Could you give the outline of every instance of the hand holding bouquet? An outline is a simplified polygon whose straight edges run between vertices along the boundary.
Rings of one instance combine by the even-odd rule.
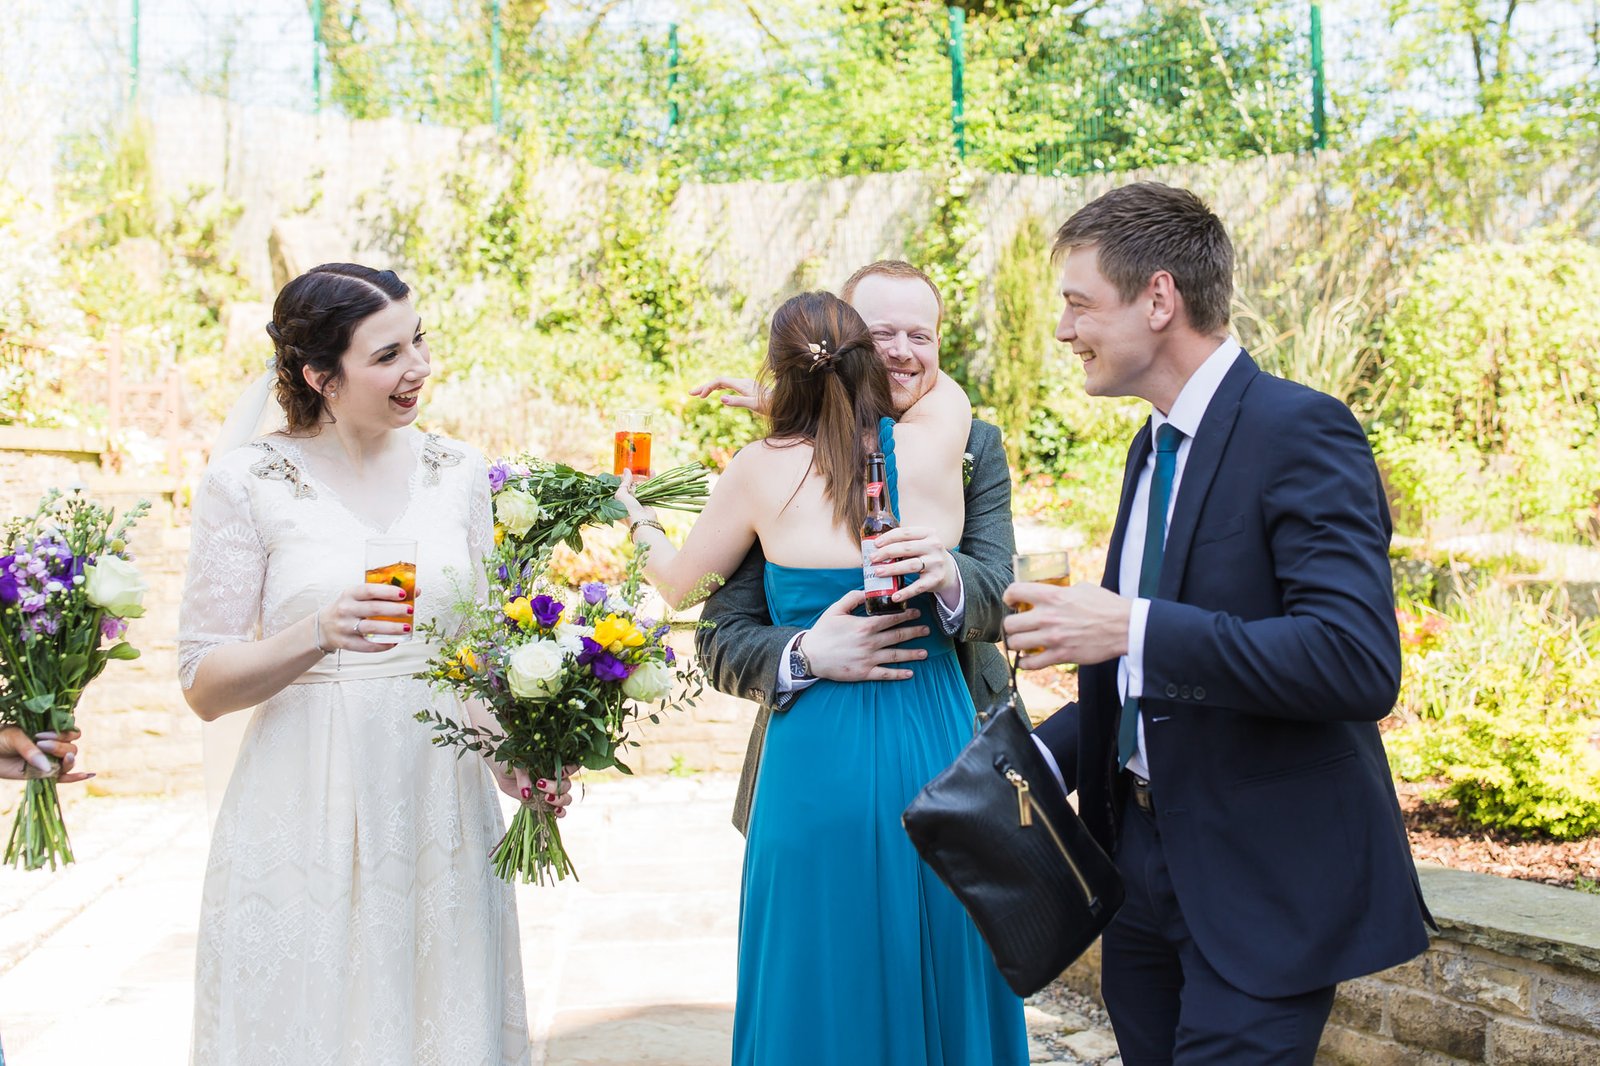
[[[15,726],[31,738],[43,733],[66,735],[75,731],[74,711],[85,686],[100,674],[110,659],[136,659],[139,652],[123,639],[128,620],[142,615],[146,585],[128,558],[125,539],[132,524],[149,509],[142,501],[116,522],[113,513],[75,492],[68,496],[54,490],[45,496],[33,516],[11,520],[0,539],[0,726]],[[3,860],[30,870],[74,861],[53,778],[29,779]]]
[[[536,459],[494,463],[489,472],[498,542],[506,554],[525,560],[543,555],[563,542],[576,551],[582,551],[581,528],[587,525],[612,523],[627,516],[622,504],[614,498],[622,479],[612,474],[587,474],[565,465]],[[708,494],[706,470],[698,465],[684,465],[667,471],[631,487],[632,494],[643,505],[697,513],[704,507]]]
[[[430,661],[424,674],[436,687],[485,704],[498,724],[498,733],[425,710],[415,716],[439,732],[433,742],[472,751],[554,782],[568,765],[630,772],[619,756],[632,722],[645,713],[655,722],[659,709],[693,704],[703,689],[694,670],[680,663],[665,639],[672,625],[644,615],[639,582],[641,559],[635,556],[620,587],[588,582],[577,594],[540,583],[535,560],[520,562],[510,550],[492,559],[489,604],[470,607],[468,621],[457,634],[432,634],[446,649]],[[564,848],[553,808],[521,806],[492,857],[496,872],[503,880],[546,883],[577,874]],[[680,681],[686,689],[676,701],[669,699]]]

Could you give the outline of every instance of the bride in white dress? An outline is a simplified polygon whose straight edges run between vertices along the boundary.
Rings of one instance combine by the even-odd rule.
[[[188,703],[206,721],[255,707],[215,823],[198,935],[194,1066],[421,1066],[507,1066],[530,1061],[513,889],[494,877],[487,856],[503,830],[493,784],[524,801],[569,803],[565,783],[528,782],[433,745],[414,712],[450,700],[412,677],[433,650],[420,641],[389,646],[366,638],[402,632],[456,602],[454,583],[469,580],[493,542],[488,480],[482,457],[466,445],[412,429],[419,391],[430,370],[427,344],[406,286],[391,272],[331,263],[299,277],[280,292],[268,330],[276,347],[275,389],[289,427],[215,457],[196,498],[188,577],[180,620],[180,673]],[[383,534],[417,541],[416,602],[394,586],[364,583],[364,543]]]

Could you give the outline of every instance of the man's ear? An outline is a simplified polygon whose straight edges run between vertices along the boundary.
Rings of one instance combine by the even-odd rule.
[[[1171,327],[1180,319],[1183,309],[1182,297],[1171,274],[1163,270],[1152,275],[1146,293],[1150,309],[1148,322],[1152,331],[1161,332]]]

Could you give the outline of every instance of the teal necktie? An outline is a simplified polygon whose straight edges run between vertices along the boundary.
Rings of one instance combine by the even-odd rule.
[[[1156,462],[1151,484],[1138,592],[1140,598],[1153,598],[1158,588],[1166,535],[1166,520],[1176,468],[1176,455],[1184,434],[1169,422],[1157,429],[1155,437]],[[1124,701],[1118,732],[1118,767],[1125,768],[1135,752],[1137,745],[1138,699],[1131,696]]]

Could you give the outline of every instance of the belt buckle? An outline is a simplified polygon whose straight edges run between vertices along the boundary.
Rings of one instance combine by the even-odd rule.
[[[1130,780],[1131,795],[1135,805],[1148,814],[1154,815],[1154,803],[1148,780],[1128,771],[1128,776]]]

